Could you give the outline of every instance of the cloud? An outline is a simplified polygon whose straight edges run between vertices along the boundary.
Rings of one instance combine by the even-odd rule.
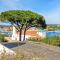
[[[21,0],[0,0],[0,2],[4,5],[2,6],[6,6],[2,8],[5,8],[6,10],[17,9],[18,9],[18,1],[20,4],[19,3],[21,9],[23,6],[20,1]]]
[[[2,3],[2,7],[0,8],[0,11],[6,11],[6,10],[33,10],[31,8],[24,6],[23,2],[22,2],[22,0],[0,0],[0,3]],[[2,8],[2,9],[1,9]]]

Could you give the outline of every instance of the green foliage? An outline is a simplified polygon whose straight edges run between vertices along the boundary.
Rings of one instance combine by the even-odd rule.
[[[5,36],[1,34],[0,35],[0,42],[7,42],[7,40],[5,40]]]
[[[11,22],[15,22],[13,23],[18,22],[22,24],[28,23],[27,22],[27,21],[32,20],[32,17],[35,21],[35,24],[37,24],[39,23],[36,23],[37,21],[41,21],[39,24],[43,24],[42,23],[42,22],[46,23],[44,21],[44,17],[41,15],[31,11],[27,10],[28,11],[22,10],[11,10],[3,12],[1,14],[1,19],[2,21],[7,20]],[[34,23],[34,22],[33,21],[33,23]]]
[[[41,40],[41,42],[47,43],[48,44],[55,45],[59,44],[60,38],[60,37],[56,36],[54,37],[46,38]]]
[[[59,46],[60,44],[60,37],[56,36],[52,37],[48,37],[43,39],[35,39],[33,38],[28,40],[36,42],[41,42],[52,45]]]
[[[11,11],[6,11],[1,13],[1,16],[6,19],[4,20],[7,20],[8,18],[8,21],[11,16],[12,16],[16,19],[13,19],[20,22],[20,19],[22,23],[24,19],[25,20],[29,20],[31,18],[35,18],[33,19],[38,18],[39,18],[40,15],[31,11],[27,10],[28,11],[20,10],[9,10]]]
[[[24,24],[25,27],[26,25],[29,26],[31,25],[36,27],[36,26],[44,28],[46,27],[46,23],[44,17],[41,15],[31,11],[27,10],[11,10],[3,12],[2,12],[0,16],[2,22],[3,21],[7,20],[10,21],[12,23],[13,23],[19,26],[22,24]]]

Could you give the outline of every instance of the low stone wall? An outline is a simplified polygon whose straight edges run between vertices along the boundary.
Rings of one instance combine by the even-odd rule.
[[[1,44],[0,45],[0,57],[3,53],[6,54],[10,54],[8,55],[15,54],[15,52]]]

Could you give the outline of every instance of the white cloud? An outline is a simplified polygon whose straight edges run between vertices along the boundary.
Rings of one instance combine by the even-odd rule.
[[[0,2],[2,2],[6,9],[6,10],[11,9],[18,9],[18,2],[21,0],[0,0]],[[20,7],[22,7],[23,6],[20,2]]]

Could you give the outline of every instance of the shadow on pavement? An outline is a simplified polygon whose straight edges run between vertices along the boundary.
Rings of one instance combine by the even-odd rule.
[[[11,43],[2,43],[5,47],[9,48],[13,48],[26,44],[25,42],[13,42]]]

